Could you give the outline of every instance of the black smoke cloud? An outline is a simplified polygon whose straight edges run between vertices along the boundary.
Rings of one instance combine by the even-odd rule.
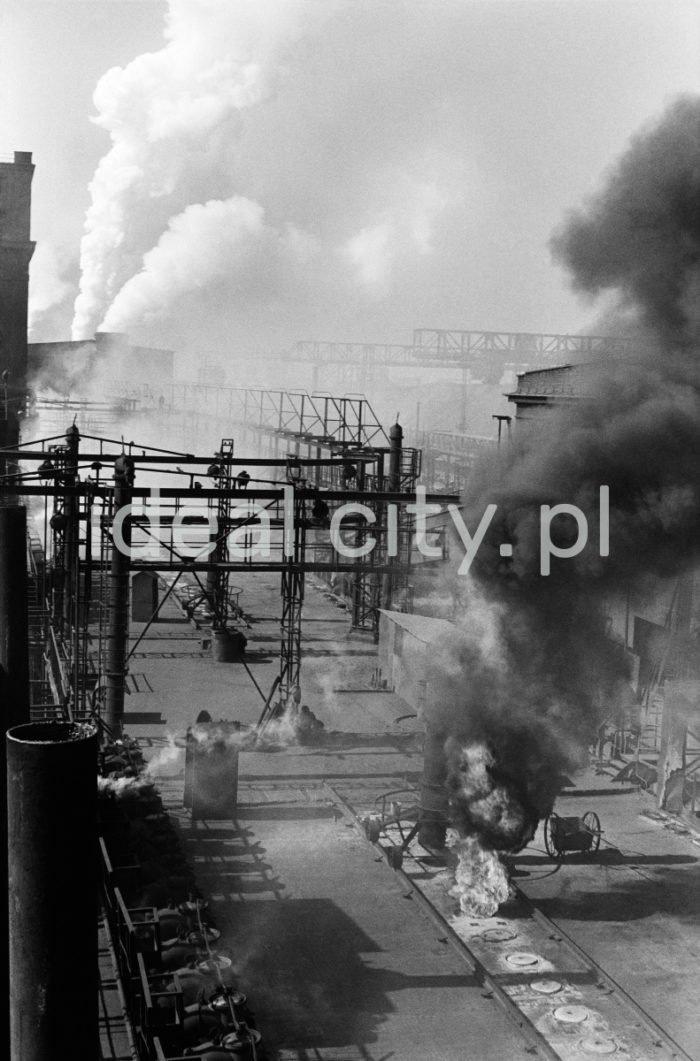
[[[476,833],[484,844],[500,850],[517,850],[530,840],[539,820],[552,810],[563,773],[584,762],[597,727],[629,693],[624,645],[615,641],[606,627],[607,602],[631,588],[637,590],[653,577],[674,578],[691,568],[700,554],[700,349],[698,341],[698,284],[700,256],[700,100],[682,98],[658,122],[635,137],[597,196],[570,217],[553,239],[552,248],[581,291],[615,297],[625,320],[635,322],[637,341],[626,358],[598,362],[575,370],[582,398],[552,412],[541,424],[517,436],[510,454],[482,468],[465,501],[468,527],[476,528],[488,503],[496,503],[499,510],[472,568],[470,609],[488,609],[491,647],[486,655],[467,636],[460,649],[466,691],[453,699],[449,727],[458,739],[449,742],[453,814],[465,833]],[[540,505],[575,504],[589,517],[589,546],[576,558],[554,559],[550,576],[540,574]],[[603,484],[610,489],[610,556],[601,558],[598,548],[598,498]],[[555,525],[560,547],[572,543],[575,525],[564,515]],[[476,769],[467,749],[477,741],[487,750]],[[500,557],[501,542],[513,545],[513,559]]]
[[[553,237],[552,248],[557,258],[571,270],[577,288],[595,294],[613,288],[619,293],[623,305],[632,306],[657,342],[695,346],[698,341],[700,272],[700,100],[683,97],[672,106],[661,121],[637,135],[616,167],[612,171],[606,187],[587,207],[572,214],[563,229]]]

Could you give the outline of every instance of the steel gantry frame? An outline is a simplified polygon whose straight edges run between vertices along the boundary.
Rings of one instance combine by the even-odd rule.
[[[491,382],[499,382],[506,365],[518,371],[536,367],[558,365],[572,361],[590,360],[596,357],[630,355],[633,341],[625,337],[421,328],[414,330],[412,344],[400,344],[303,340],[296,343],[289,353],[269,356],[268,360],[293,361],[311,365],[313,372],[313,389],[319,389],[321,369],[326,366],[346,378],[348,373],[354,372],[353,383],[361,389],[371,386],[377,368],[401,367],[405,369],[436,368],[461,370],[463,388],[471,378],[482,378]],[[459,426],[464,430],[466,425],[463,421]]]
[[[361,397],[251,388],[229,388],[197,383],[182,383],[166,387],[157,400],[149,388],[135,388],[125,383],[120,387],[133,398],[136,393],[158,410],[161,416],[180,415],[184,409],[242,426],[245,440],[272,459],[287,460],[292,445],[292,455],[320,458],[323,453],[347,457],[346,463],[334,466],[316,464],[313,480],[317,488],[346,488],[354,480],[361,491],[365,489],[365,481],[375,489],[385,489],[384,458],[391,448],[386,433],[368,401]],[[410,562],[410,520],[403,506],[399,513],[399,554],[390,560],[395,570],[394,578],[383,582],[372,568],[383,563],[381,542],[374,548],[374,563],[357,564],[357,573],[348,586],[353,629],[378,635],[379,606],[389,607],[396,596],[402,607],[408,607],[408,566]],[[421,468],[420,451],[403,447],[399,490],[409,494],[414,490]]]
[[[406,487],[414,483],[419,466],[417,451],[403,451],[394,427],[390,447],[347,449],[327,457],[288,456],[285,481],[272,481],[260,489],[232,471],[242,466],[279,469],[278,459],[233,457],[233,440],[225,440],[215,457],[218,467],[214,476],[210,458],[94,438],[82,440],[74,424],[60,443],[51,438],[2,454],[34,470],[8,476],[0,486],[0,495],[39,497],[54,506],[51,519],[53,542],[49,580],[53,588],[50,604],[51,628],[65,683],[65,702],[59,706],[70,719],[103,713],[112,732],[121,730],[128,659],[128,591],[131,572],[144,571],[186,573],[204,589],[199,576],[212,576],[220,612],[214,619],[225,626],[228,578],[233,570],[278,571],[282,577],[282,610],[279,694],[282,705],[300,684],[301,626],[305,574],[309,571],[350,574],[360,586],[366,571],[371,575],[370,603],[359,608],[353,621],[376,623],[380,598],[373,587],[384,586],[385,600],[391,600],[392,585],[405,576],[410,557],[410,522],[400,520],[399,550],[390,556],[386,544],[386,514],[391,507],[401,512],[412,498]],[[307,531],[327,528],[333,506],[360,501],[381,515],[373,529],[377,558],[342,558],[330,540],[315,543],[312,557],[307,549]],[[231,503],[244,500],[267,508],[279,558],[229,558],[224,550],[227,530],[249,524],[251,519],[231,516]],[[171,542],[174,517],[187,518],[187,502],[207,505],[217,528],[214,555],[201,560],[179,554]],[[124,556],[114,543],[115,518],[130,504],[144,505],[140,517],[131,508],[120,524],[124,542],[135,544],[159,524],[157,555],[147,559]],[[189,476],[190,486],[159,488],[156,508],[149,488],[138,483],[143,474],[170,472]],[[92,539],[93,507],[99,507],[100,549],[96,559]],[[94,610],[98,628],[96,638],[91,638],[88,626]],[[453,496],[431,495],[430,500],[445,503],[456,500]],[[114,480],[105,480],[103,468],[114,464]],[[389,475],[376,474],[388,454]],[[80,441],[97,443],[89,453],[80,449]],[[213,487],[202,487],[201,478],[214,478]],[[314,438],[312,449],[320,448],[323,440]]]

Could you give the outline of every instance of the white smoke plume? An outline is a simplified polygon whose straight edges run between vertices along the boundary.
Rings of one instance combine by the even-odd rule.
[[[297,35],[301,3],[296,0],[269,0],[263,5],[250,0],[169,0],[164,35],[167,43],[159,52],[142,54],[124,68],[113,68],[100,79],[94,97],[98,113],[94,121],[109,132],[112,146],[100,162],[89,188],[91,196],[81,248],[81,280],[73,325],[73,338],[91,336],[116,292],[134,272],[142,252],[141,241],[154,235],[167,219],[192,202],[199,186],[212,193],[212,175],[220,164],[225,175],[226,155],[239,134],[239,113],[270,96],[281,70],[283,51]]]
[[[62,261],[60,255],[51,243],[45,241],[38,244],[32,256],[29,268],[28,332],[30,339],[38,321],[47,311],[60,304],[70,293],[71,285],[64,275],[66,263]]]
[[[96,123],[110,133],[111,147],[99,163],[89,189],[91,197],[81,248],[81,276],[72,329],[73,338],[89,337],[98,329],[135,331],[161,321],[148,341],[201,348],[202,331],[230,340],[232,332],[269,335],[274,319],[288,344],[294,337],[282,323],[292,315],[311,320],[340,301],[344,307],[381,305],[419,262],[434,259],[438,219],[462,192],[455,173],[444,171],[440,159],[401,135],[397,122],[408,105],[391,98],[388,109],[373,107],[367,144],[360,145],[358,125],[367,106],[362,85],[350,80],[345,95],[337,96],[347,77],[348,46],[356,47],[372,20],[344,0],[311,5],[299,0],[169,0],[163,48],[105,73],[95,91]],[[330,82],[315,70],[314,45],[322,38],[325,65],[334,51],[343,53],[343,63]],[[329,90],[328,102],[319,97],[319,88]],[[415,113],[420,126],[423,102]]]
[[[265,224],[262,206],[239,195],[225,200],[211,200],[203,204],[192,204],[171,220],[156,246],[145,254],[142,269],[125,283],[112,303],[101,325],[101,330],[120,331],[147,320],[166,316],[183,294],[207,288],[226,281],[228,289],[251,294],[251,276],[260,294],[259,281],[266,272],[269,276],[285,263],[291,267],[311,242],[291,227],[284,233],[276,232]]]

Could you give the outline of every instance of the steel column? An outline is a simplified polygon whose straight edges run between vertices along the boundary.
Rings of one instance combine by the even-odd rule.
[[[113,531],[109,585],[109,623],[107,637],[106,678],[106,722],[115,737],[121,736],[123,718],[129,630],[129,594],[130,556],[119,547]],[[133,461],[123,454],[115,462],[115,491],[114,520],[122,508],[131,503],[131,488],[134,477]],[[121,536],[125,550],[131,546],[131,520],[128,516],[122,523]]]

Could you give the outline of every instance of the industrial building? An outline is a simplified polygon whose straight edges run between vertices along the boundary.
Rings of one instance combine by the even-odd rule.
[[[607,593],[601,618],[607,644],[626,661],[624,693],[596,708],[595,724],[575,735],[586,754],[576,774],[547,777],[551,804],[519,845],[473,844],[478,826],[510,782],[497,742],[478,764],[463,730],[453,731],[446,709],[487,688],[499,649],[492,616],[507,611],[509,597],[463,611],[465,516],[484,477],[507,478],[517,438],[535,445],[561,411],[594,398],[597,359],[631,354],[624,339],[417,328],[407,346],[301,341],[293,350],[293,368],[308,388],[271,389],[259,357],[244,385],[175,375],[175,351],[133,345],[127,335],[101,332],[88,341],[26,344],[31,156],[0,164],[0,265],[4,396],[0,504],[0,675],[7,744],[3,847],[8,859],[3,1036],[14,1061],[53,1057],[177,1061],[190,1057],[311,1061],[577,1059],[605,1053],[629,1061],[700,1059],[697,1007],[700,734],[694,721],[700,689],[694,663],[694,573],[659,581],[643,595]],[[374,409],[371,374],[378,368],[458,374],[453,421],[402,424]],[[472,717],[486,733],[491,712],[504,734],[527,700],[526,666],[521,686]],[[513,728],[516,759],[532,757],[534,733],[558,730],[554,711]],[[499,404],[472,434],[468,416],[474,387],[482,405],[493,387],[508,389],[509,413]],[[553,555],[575,555],[557,538]]]

